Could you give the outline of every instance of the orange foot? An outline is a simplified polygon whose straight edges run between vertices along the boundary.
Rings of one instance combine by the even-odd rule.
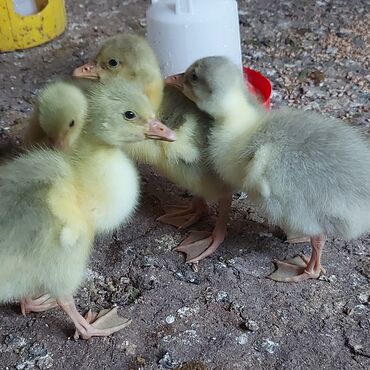
[[[199,221],[203,214],[207,212],[207,204],[203,199],[195,197],[191,205],[172,205],[163,207],[166,213],[162,216],[160,216],[157,220],[164,223],[172,225],[180,229],[184,229],[190,226]]]
[[[36,299],[26,298],[22,299],[21,302],[21,311],[24,316],[29,313],[34,312],[42,312],[57,307],[58,305],[55,298],[51,297],[49,294],[45,294]]]
[[[101,310],[99,313],[93,312],[90,308],[84,317],[87,322],[94,328],[100,330],[115,330],[111,333],[124,328],[130,324],[132,320],[118,316],[117,307],[113,307],[115,308]],[[74,339],[76,340],[80,337],[86,340],[91,338],[95,334],[85,334],[81,333],[77,328],[74,334]]]
[[[277,269],[271,274],[267,277],[273,280],[281,282],[298,282],[303,281],[309,279],[317,279],[321,274],[325,272],[324,268],[320,265],[316,268],[309,270],[307,268],[309,264],[310,259],[305,256],[296,256],[296,257],[282,261],[275,261]]]

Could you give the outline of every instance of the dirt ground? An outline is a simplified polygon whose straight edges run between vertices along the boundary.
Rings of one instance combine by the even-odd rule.
[[[215,254],[201,263],[199,272],[195,273],[185,264],[183,256],[170,250],[187,234],[155,221],[162,212],[161,204],[172,202],[189,202],[191,195],[157,175],[151,168],[142,167],[142,200],[140,208],[130,223],[110,237],[97,242],[88,271],[86,281],[76,295],[79,310],[84,311],[89,307],[97,309],[118,304],[122,315],[133,320],[127,329],[108,338],[73,341],[73,325],[61,310],[55,309],[44,314],[21,315],[17,305],[1,306],[0,311],[0,369],[7,369],[194,369],[370,369],[370,236],[351,242],[335,239],[328,242],[323,255],[326,274],[318,280],[295,284],[277,283],[265,278],[273,269],[273,260],[311,251],[306,245],[286,245],[281,237],[266,227],[242,194],[235,196],[227,239]],[[271,79],[274,89],[273,106],[291,105],[303,109],[314,109],[341,119],[370,133],[369,44],[370,4],[365,0],[283,0],[240,0],[239,7],[244,64],[261,71]],[[84,0],[67,2],[69,21],[67,31],[53,42],[30,50],[0,55],[0,142],[5,152],[9,145],[19,144],[19,134],[30,114],[32,97],[45,82],[60,75],[66,75],[96,52],[100,41],[110,35],[125,31],[145,32],[145,11],[150,1],[130,0]],[[212,228],[216,211],[213,207],[210,217],[203,219],[195,228]]]

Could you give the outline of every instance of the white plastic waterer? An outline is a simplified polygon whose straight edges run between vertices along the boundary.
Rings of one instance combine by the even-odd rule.
[[[18,14],[26,16],[27,15],[36,14],[38,11],[36,0],[13,0],[13,3],[14,9]]]
[[[153,0],[147,12],[147,37],[158,58],[163,75],[165,76],[184,72],[195,60],[208,56],[226,56],[242,68],[240,37],[237,2],[232,0]]]

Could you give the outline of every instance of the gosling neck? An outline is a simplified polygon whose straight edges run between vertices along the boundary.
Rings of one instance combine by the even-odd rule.
[[[221,130],[226,130],[234,135],[238,135],[254,129],[258,123],[259,119],[261,116],[261,110],[257,105],[250,102],[244,91],[235,90],[230,92],[221,99],[220,99],[213,115],[215,119],[216,131]]]
[[[151,83],[147,84],[145,88],[145,93],[149,99],[155,112],[157,112],[159,109],[163,99],[164,87],[164,81],[161,75],[160,74],[154,78]]]
[[[76,157],[80,159],[84,158],[88,159],[94,154],[100,151],[114,150],[115,149],[119,150],[119,148],[113,145],[108,144],[102,140],[92,132],[91,128],[87,127],[82,131],[72,153],[72,157]]]

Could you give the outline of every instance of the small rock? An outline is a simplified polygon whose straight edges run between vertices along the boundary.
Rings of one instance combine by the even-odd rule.
[[[141,366],[145,365],[146,363],[146,362],[145,358],[141,357],[142,356],[137,356],[136,359],[136,363]]]
[[[221,291],[219,292],[218,292],[216,297],[216,301],[221,302],[229,302],[229,296],[227,292]]]
[[[187,268],[185,269],[183,269],[174,273],[175,278],[182,281],[192,284],[199,285],[201,282],[199,276],[192,271]]]
[[[352,315],[353,312],[352,308],[348,307],[345,307],[343,310],[344,313],[349,316]]]
[[[167,335],[163,337],[162,340],[162,341],[167,343],[172,341],[172,337],[171,335]]]
[[[358,298],[362,304],[366,304],[370,302],[370,292],[365,292],[361,293],[358,297]]]
[[[10,335],[6,335],[4,339],[4,344],[7,345],[8,348],[13,349],[24,347],[26,345],[26,341],[24,338],[16,336],[12,334],[8,334]]]
[[[185,306],[180,308],[177,310],[177,314],[180,318],[187,317],[188,317],[199,312],[200,309],[198,305],[194,304],[193,307],[189,307]]]
[[[336,283],[337,281],[337,277],[335,275],[331,275],[328,277],[328,281],[331,283]]]
[[[190,310],[190,308],[185,306],[186,307],[183,307],[177,310],[177,314],[182,318],[183,317],[189,316],[191,315]]]
[[[226,263],[225,262],[224,258],[220,257],[218,259],[217,266],[220,266],[222,268],[226,268],[228,267]]]
[[[168,316],[165,318],[165,320],[167,324],[171,324],[175,321],[175,317],[172,315]]]
[[[121,277],[120,279],[120,283],[122,284],[126,284],[126,285],[130,283],[132,281],[127,277]]]
[[[39,359],[36,363],[37,367],[42,370],[47,369],[49,369],[53,367],[53,359],[48,355],[47,355],[44,357]]]
[[[352,307],[346,307],[343,312],[349,316],[354,315],[362,315],[363,313],[367,308],[364,304],[360,304]]]
[[[353,307],[353,313],[356,314],[360,315],[364,312],[363,311],[367,309],[367,308],[364,304],[360,304]]]
[[[44,345],[37,342],[36,342],[32,344],[32,345],[29,349],[29,356],[33,359],[38,357],[42,357],[47,356],[47,351],[44,346]]]
[[[113,293],[115,293],[117,290],[117,288],[111,283],[107,285],[107,288],[108,292]],[[113,294],[111,294],[111,297],[115,295]]]
[[[248,337],[247,334],[246,335],[245,333],[241,335],[236,338],[237,343],[241,345],[245,345],[248,341]]]
[[[257,331],[259,328],[258,323],[253,320],[248,320],[245,324],[246,329],[250,331]]]
[[[158,362],[161,368],[166,369],[172,369],[176,368],[179,364],[178,362],[173,359],[169,352],[166,352],[164,355]]]
[[[136,351],[137,345],[134,344],[126,340],[119,346],[119,348],[124,350],[126,354],[127,355],[131,355],[129,356],[135,355]]]
[[[150,267],[155,266],[155,258],[154,258],[151,256],[145,256],[142,258],[141,267]]]
[[[24,52],[18,52],[14,54],[17,60],[18,59],[23,59],[24,57]]]
[[[154,240],[158,249],[173,250],[171,249],[175,248],[180,241],[180,239],[172,236],[173,235],[168,235],[166,234],[161,237]]]
[[[279,346],[279,344],[272,341],[268,339],[266,339],[262,344],[262,348],[267,351],[267,352],[271,354],[275,353],[276,350]]]
[[[25,363],[18,364],[15,366],[16,370],[24,370],[29,368],[31,364],[32,363],[27,362],[23,362]]]
[[[182,333],[192,338],[196,338],[198,336],[196,330],[190,329],[192,330],[186,330]]]
[[[234,266],[236,262],[234,258],[230,258],[232,259],[226,259],[225,261],[225,265],[226,263],[227,267],[232,267]]]

